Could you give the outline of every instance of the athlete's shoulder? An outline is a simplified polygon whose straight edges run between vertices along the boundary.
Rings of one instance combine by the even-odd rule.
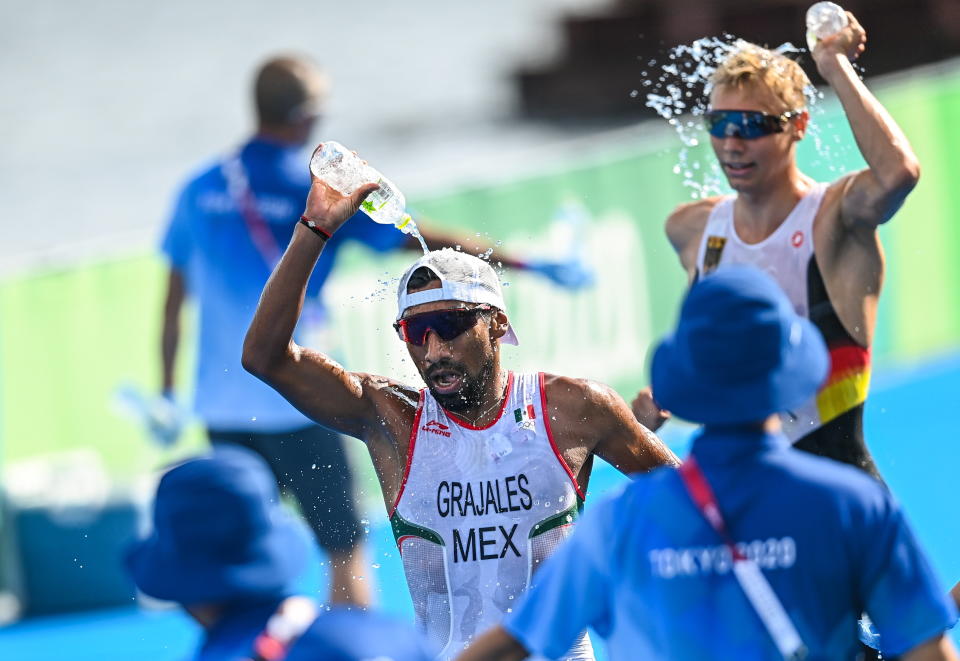
[[[420,399],[420,390],[412,386],[384,376],[358,372],[353,374],[362,391],[361,395],[388,402],[395,403],[398,407],[417,409]]]
[[[688,243],[699,238],[702,234],[712,210],[723,199],[721,195],[678,205],[668,217],[665,224],[665,231],[674,248],[679,251],[684,249]]]
[[[588,416],[603,412],[609,412],[616,408],[618,404],[623,402],[622,397],[610,386],[591,379],[550,374],[543,374],[544,394],[550,407],[570,421],[583,420]],[[595,425],[599,423],[600,419],[593,419],[591,424]]]
[[[809,191],[813,193],[822,191],[822,201],[820,207],[822,209],[834,202],[838,202],[842,199],[853,180],[860,174],[856,172],[851,172],[843,175],[831,182],[815,182]]]
[[[549,396],[561,398],[570,397],[581,400],[605,396],[614,391],[609,386],[591,379],[546,373],[542,373],[543,386]]]

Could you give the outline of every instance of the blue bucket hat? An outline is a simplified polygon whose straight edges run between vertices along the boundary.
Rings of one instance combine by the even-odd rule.
[[[293,582],[305,569],[309,552],[308,539],[302,526],[281,508],[277,486],[265,462],[257,455],[245,449],[228,447],[178,465],[167,472],[160,480],[154,505],[153,532],[148,538],[136,542],[127,553],[127,565],[137,587],[147,595],[185,605],[215,603],[246,598],[281,596],[290,592]]]
[[[814,395],[827,376],[829,365],[829,356],[822,336],[812,323],[796,314],[786,296],[769,276],[755,267],[737,265],[722,267],[692,286],[682,306],[676,331],[657,346],[652,363],[652,387],[657,403],[681,418],[708,425],[729,425],[763,420],[772,414],[786,411],[805,403]]]

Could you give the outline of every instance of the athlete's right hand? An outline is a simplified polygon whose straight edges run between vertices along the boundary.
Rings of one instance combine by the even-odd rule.
[[[819,70],[828,65],[830,58],[841,54],[851,61],[855,61],[865,51],[867,38],[865,30],[851,12],[846,12],[848,24],[835,34],[818,40],[811,54]]]
[[[364,184],[350,195],[345,195],[329,186],[311,173],[312,184],[307,198],[305,210],[303,215],[314,223],[317,227],[331,235],[359,210],[361,204],[368,194],[380,187],[375,183]],[[317,148],[314,153],[323,147],[322,142]]]
[[[651,431],[655,431],[661,427],[671,416],[669,412],[660,408],[654,400],[651,387],[641,389],[631,404],[632,411],[639,422]]]

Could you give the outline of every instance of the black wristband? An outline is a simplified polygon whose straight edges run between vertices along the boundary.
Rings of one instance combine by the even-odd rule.
[[[301,215],[299,222],[310,230],[319,237],[325,241],[332,238],[332,234],[318,227],[315,222],[303,215]]]

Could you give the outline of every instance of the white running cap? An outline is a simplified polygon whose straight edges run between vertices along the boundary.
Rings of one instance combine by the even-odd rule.
[[[503,294],[498,275],[489,263],[475,256],[448,248],[437,251],[431,251],[412,264],[404,273],[400,280],[398,288],[398,322],[408,308],[425,303],[439,301],[452,301],[491,305],[506,313]],[[421,267],[426,267],[440,279],[441,287],[407,294],[407,284],[412,273]],[[518,346],[519,342],[511,324],[500,342]]]

